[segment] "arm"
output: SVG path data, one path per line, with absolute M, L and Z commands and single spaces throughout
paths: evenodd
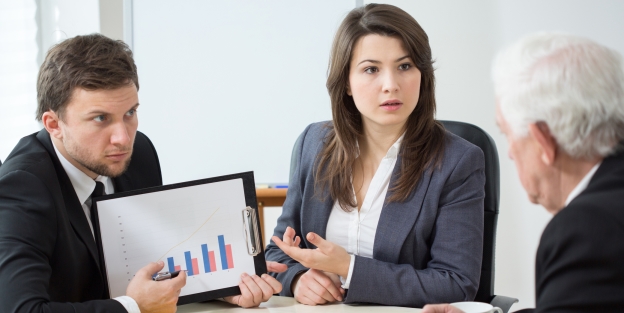
M 439 303 L 463 301 L 472 301 L 478 288 L 480 274 L 483 244 L 483 209 L 485 176 L 484 175 L 484 158 L 481 150 L 476 147 L 470 147 L 455 164 L 442 164 L 442 167 L 454 166 L 438 195 L 427 194 L 426 198 L 438 198 L 436 211 L 435 224 L 428 239 L 430 258 L 424 269 L 418 269 L 412 264 L 397 264 L 356 256 L 350 288 L 345 303 L 368 302 L 384 304 L 421 307 L 429 303 Z M 426 199 L 421 210 L 433 210 L 427 205 L 433 205 L 437 202 Z M 377 229 L 377 233 L 392 230 L 384 229 Z M 422 251 L 413 251 L 418 254 L 427 253 Z M 433 180 L 427 188 L 432 189 Z
M 52 268 L 49 261 L 53 254 L 56 241 L 56 230 L 57 218 L 54 200 L 51 196 L 47 188 L 38 178 L 27 172 L 21 171 L 13 171 L 0 178 L 0 307 L 5 312 L 126 312 L 122 305 L 114 300 L 96 300 L 79 303 L 65 303 L 51 302 L 48 292 Z
M 310 127 L 309 125 L 300 136 L 294 149 L 290 175 L 289 180 L 289 186 L 286 199 L 283 208 L 281 216 L 279 217 L 277 225 L 274 231 L 274 235 L 282 239 L 288 225 L 297 231 L 297 236 L 302 237 L 300 233 L 301 229 L 300 210 L 302 204 L 303 190 L 305 182 L 305 175 L 302 175 L 301 167 L 302 153 L 305 137 Z M 286 254 L 272 241 L 266 246 L 265 256 L 267 260 L 278 262 L 287 265 L 288 269 L 281 273 L 273 273 L 272 275 L 282 284 L 283 288 L 279 295 L 293 297 L 292 283 L 296 276 L 300 273 L 306 272 L 308 269 Z

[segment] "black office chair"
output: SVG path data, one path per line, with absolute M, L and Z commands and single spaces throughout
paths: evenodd
M 494 295 L 494 280 L 495 268 L 494 264 L 497 220 L 499 212 L 500 188 L 500 175 L 498 155 L 495 143 L 491 137 L 482 129 L 474 125 L 462 122 L 452 121 L 440 121 L 448 131 L 466 140 L 479 147 L 483 151 L 485 159 L 485 173 L 486 179 L 485 188 L 484 211 L 484 243 L 480 282 L 475 301 L 491 303 L 493 306 L 500 307 L 504 312 L 508 312 L 511 306 L 519 300 L 514 298 Z
M 504 313 L 507 313 L 512 305 L 518 301 L 518 299 L 498 295 L 494 295 L 494 275 L 495 271 L 494 264 L 496 232 L 497 221 L 499 210 L 500 188 L 500 175 L 498 155 L 495 143 L 491 137 L 484 131 L 480 128 L 474 125 L 462 122 L 452 121 L 440 121 L 449 132 L 461 137 L 482 149 L 485 157 L 485 171 L 486 181 L 485 185 L 484 214 L 484 246 L 480 282 L 475 301 L 490 303 L 494 306 L 502 309 Z M 291 157 L 291 164 L 290 173 L 292 177 L 294 170 L 294 165 L 297 157 L 295 149 L 302 138 L 299 136 L 295 143 Z

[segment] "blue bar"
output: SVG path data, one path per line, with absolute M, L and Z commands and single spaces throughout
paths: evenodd
M 224 236 L 223 235 L 219 235 L 218 237 L 220 253 L 221 257 L 222 265 L 222 269 L 224 270 L 228 269 L 228 265 L 226 252 L 224 240 Z
M 203 259 L 204 263 L 205 273 L 207 273 L 211 272 L 210 269 L 210 263 L 209 259 L 208 250 L 207 244 L 203 244 L 201 245 L 202 249 Z
M 194 275 L 193 270 L 192 261 L 190 251 L 186 251 L 185 254 L 186 264 L 188 277 Z M 198 272 L 197 274 L 199 274 Z
M 175 270 L 175 266 L 173 257 L 169 257 L 167 258 L 168 262 L 169 272 L 174 272 Z

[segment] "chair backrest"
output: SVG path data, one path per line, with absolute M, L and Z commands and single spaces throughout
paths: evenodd
M 474 125 L 462 122 L 452 121 L 440 121 L 449 132 L 461 137 L 479 147 L 483 151 L 485 159 L 485 175 L 486 179 L 485 186 L 484 213 L 484 241 L 480 283 L 475 301 L 490 303 L 494 295 L 494 277 L 495 271 L 494 262 L 497 220 L 499 211 L 500 189 L 500 174 L 498 154 L 495 143 L 491 137 L 482 129 Z
M 496 146 L 493 140 L 485 131 L 478 127 L 468 123 L 453 121 L 440 121 L 448 131 L 466 140 L 479 147 L 483 151 L 485 159 L 485 175 L 486 179 L 485 186 L 484 213 L 484 241 L 481 272 L 479 287 L 475 301 L 490 303 L 494 295 L 494 276 L 495 272 L 494 263 L 497 220 L 499 211 L 500 187 L 500 175 L 498 154 Z M 292 152 L 290 173 L 292 178 L 296 157 L 296 149 L 298 142 L 302 140 L 301 135 L 297 139 Z

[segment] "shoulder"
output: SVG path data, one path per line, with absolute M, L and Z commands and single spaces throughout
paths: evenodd
M 445 131 L 445 140 L 444 159 L 449 161 L 454 160 L 457 162 L 461 161 L 462 159 L 466 160 L 475 161 L 481 160 L 482 164 L 484 157 L 483 152 L 480 148 L 466 140 L 454 134 L 449 131 Z
M 445 135 L 445 144 L 442 158 L 439 165 L 434 172 L 434 176 L 439 176 L 453 180 L 462 180 L 466 177 L 477 171 L 483 171 L 485 167 L 485 161 L 483 152 L 480 148 L 464 139 L 446 130 Z M 452 179 L 454 177 L 457 179 Z
M 321 149 L 326 138 L 333 128 L 333 123 L 330 121 L 323 121 L 310 124 L 306 127 L 297 140 L 299 147 L 295 147 L 304 153 L 304 154 L 313 153 L 313 154 Z
M 14 178 L 23 174 L 27 173 L 44 181 L 57 180 L 54 164 L 49 153 L 36 137 L 36 133 L 21 139 L 5 161 L 0 167 L 0 179 L 10 176 Z

